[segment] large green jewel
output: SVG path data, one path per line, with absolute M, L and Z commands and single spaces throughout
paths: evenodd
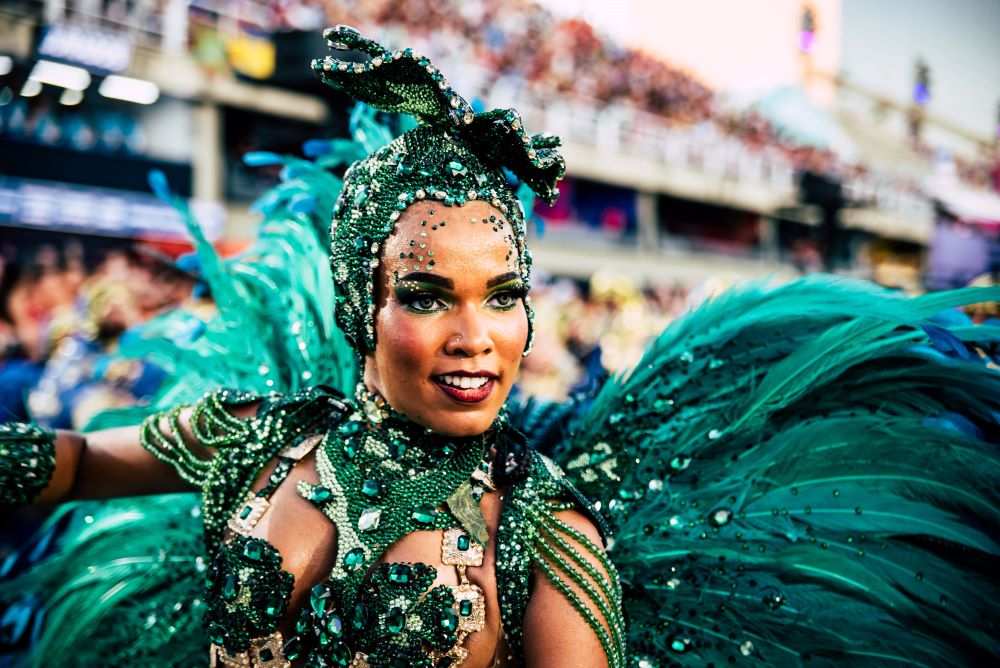
M 390 580 L 391 581 L 398 584 L 405 584 L 409 582 L 412 575 L 412 570 L 409 565 L 400 563 L 390 566 L 388 575 Z
M 363 484 L 361 493 L 370 498 L 376 498 L 381 495 L 383 488 L 383 483 L 376 479 L 366 479 Z
M 326 609 L 327 603 L 332 598 L 332 593 L 330 587 L 325 584 L 321 583 L 314 586 L 310 592 L 310 606 L 316 615 L 322 615 Z
M 458 627 L 458 616 L 451 607 L 442 608 L 441 616 L 441 620 L 440 624 L 442 629 L 450 633 L 455 631 Z
M 414 509 L 411 515 L 412 519 L 418 523 L 424 525 L 432 525 L 437 517 L 438 512 L 432 504 L 424 503 Z
M 358 568 L 364 563 L 364 549 L 357 547 L 348 551 L 345 556 L 343 562 L 346 569 L 350 571 L 356 570 Z
M 400 633 L 406 625 L 406 616 L 402 609 L 398 607 L 393 607 L 388 612 L 386 616 L 386 627 L 389 632 L 395 635 Z

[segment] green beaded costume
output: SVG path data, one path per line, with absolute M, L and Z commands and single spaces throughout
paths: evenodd
M 511 404 L 487 433 L 471 439 L 443 439 L 403 419 L 374 396 L 355 390 L 357 357 L 374 346 L 372 279 L 382 244 L 400 210 L 423 198 L 448 206 L 484 198 L 507 218 L 522 280 L 529 279 L 530 257 L 524 245 L 525 215 L 508 181 L 513 178 L 550 200 L 564 168 L 550 136 L 529 136 L 511 110 L 475 114 L 426 59 L 408 50 L 390 51 L 341 26 L 326 33 L 338 56 L 313 63 L 320 76 L 381 110 L 413 114 L 423 125 L 393 140 L 361 110 L 352 118 L 365 147 L 345 142 L 312 144 L 315 162 L 255 154 L 252 162 L 284 162 L 283 183 L 258 204 L 266 219 L 260 238 L 248 255 L 223 263 L 192 227 L 221 315 L 195 337 L 176 337 L 183 315 L 170 316 L 161 330 L 175 334 L 139 345 L 172 361 L 175 379 L 143 426 L 143 443 L 202 493 L 86 507 L 62 538 L 63 554 L 0 590 L 9 599 L 29 585 L 48 598 L 47 620 L 30 658 L 36 665 L 203 665 L 210 655 L 216 665 L 455 666 L 465 658 L 464 639 L 482 627 L 484 594 L 464 573 L 482 560 L 487 536 L 476 500 L 495 486 L 507 491 L 496 537 L 497 591 L 508 663 L 522 664 L 523 620 L 535 577 L 551 581 L 599 638 L 610 666 L 727 665 L 809 666 L 988 665 L 996 662 L 1000 548 L 1000 373 L 985 352 L 1000 341 L 996 327 L 952 325 L 938 314 L 957 305 L 1000 299 L 998 289 L 967 290 L 908 299 L 859 281 L 818 276 L 779 286 L 760 283 L 737 287 L 677 321 L 653 342 L 636 368 L 607 382 L 595 396 L 564 404 Z M 318 483 L 299 483 L 295 491 L 339 529 L 334 567 L 298 610 L 288 610 L 293 583 L 278 551 L 254 532 L 273 495 L 305 461 L 314 461 Z M 390 543 L 418 528 L 441 532 L 443 565 L 455 567 L 459 585 L 434 587 L 432 564 L 377 562 Z M 43 433 L 0 430 L 5 484 L 44 442 Z M 607 539 L 606 554 L 558 516 L 570 508 L 589 515 Z M 215 452 L 194 454 L 180 426 L 184 414 L 197 441 Z M 340 184 L 328 167 L 355 160 L 334 207 Z M 260 401 L 255 418 L 236 420 L 233 406 Z M 133 412 L 104 415 L 102 425 L 137 421 Z M 38 491 L 30 483 L 10 493 L 20 501 Z M 332 243 L 332 276 L 319 270 Z M 431 257 L 414 250 L 413 262 L 429 269 Z M 277 630 L 292 615 L 292 634 Z M 324 227 L 333 209 L 333 237 Z

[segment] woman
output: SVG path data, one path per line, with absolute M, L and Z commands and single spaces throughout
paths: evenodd
M 500 414 L 529 344 L 529 312 L 526 302 L 529 260 L 524 253 L 524 217 L 497 166 L 484 164 L 458 135 L 445 136 L 439 126 L 417 128 L 352 168 L 334 218 L 334 271 L 340 295 L 338 322 L 351 335 L 362 363 L 364 381 L 354 405 L 322 390 L 279 399 L 216 393 L 196 406 L 149 419 L 143 426 L 57 439 L 55 471 L 39 500 L 181 491 L 185 482 L 204 489 L 208 541 L 216 559 L 209 571 L 206 624 L 214 660 L 223 665 L 282 665 L 298 658 L 316 665 L 466 665 L 618 666 L 624 659 L 618 580 L 604 553 L 593 513 L 553 464 L 523 448 L 523 439 Z M 549 189 L 563 168 L 553 157 Z M 529 598 L 524 584 L 535 582 Z
M 720 297 L 665 331 L 631 373 L 611 380 L 586 404 L 503 407 L 522 354 L 531 346 L 530 255 L 524 245 L 524 214 L 507 179 L 507 171 L 549 200 L 564 169 L 552 137 L 527 135 L 511 110 L 474 114 L 429 62 L 408 50 L 392 52 L 341 26 L 326 33 L 340 57 L 313 63 L 322 77 L 381 110 L 412 113 L 424 123 L 350 167 L 334 211 L 332 271 L 337 296 L 335 315 L 364 373 L 353 402 L 321 386 L 287 396 L 215 391 L 196 404 L 151 417 L 141 426 L 81 437 L 61 435 L 54 447 L 44 433 L 25 426 L 0 432 L 4 497 L 25 503 L 42 488 L 42 499 L 177 490 L 181 480 L 201 491 L 208 554 L 205 624 L 216 665 L 564 665 L 597 666 L 731 663 L 868 665 L 901 661 L 930 665 L 979 664 L 993 655 L 998 515 L 995 505 L 1000 376 L 961 352 L 992 332 L 935 326 L 932 315 L 954 304 L 992 298 L 992 293 L 960 293 L 905 300 L 862 284 L 818 278 L 776 288 L 749 285 Z M 553 450 L 576 484 L 601 502 L 600 516 L 553 463 L 535 452 L 515 425 L 538 447 Z M 302 337 L 322 323 L 320 310 L 305 309 L 288 331 Z M 279 189 L 289 221 L 301 213 L 303 191 Z M 616 529 L 610 564 L 601 546 L 605 513 Z M 626 658 L 621 599 L 630 617 Z M 303 173 L 298 163 L 285 171 L 292 182 Z

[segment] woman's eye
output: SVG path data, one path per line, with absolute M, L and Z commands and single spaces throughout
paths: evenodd
M 514 307 L 519 297 L 515 292 L 501 292 L 494 295 L 490 300 L 489 304 L 495 308 L 506 310 Z
M 403 300 L 404 306 L 416 312 L 430 312 L 440 310 L 446 306 L 440 298 L 430 295 L 425 294 L 423 295 L 416 295 L 407 299 Z

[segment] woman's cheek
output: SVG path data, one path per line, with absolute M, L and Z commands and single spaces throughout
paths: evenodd
M 383 320 L 383 331 L 388 333 L 387 341 L 393 362 L 407 365 L 401 369 L 397 368 L 397 372 L 405 372 L 411 370 L 415 362 L 430 360 L 435 350 L 433 335 L 435 328 L 428 318 L 417 317 L 396 305 L 393 309 L 388 309 Z

